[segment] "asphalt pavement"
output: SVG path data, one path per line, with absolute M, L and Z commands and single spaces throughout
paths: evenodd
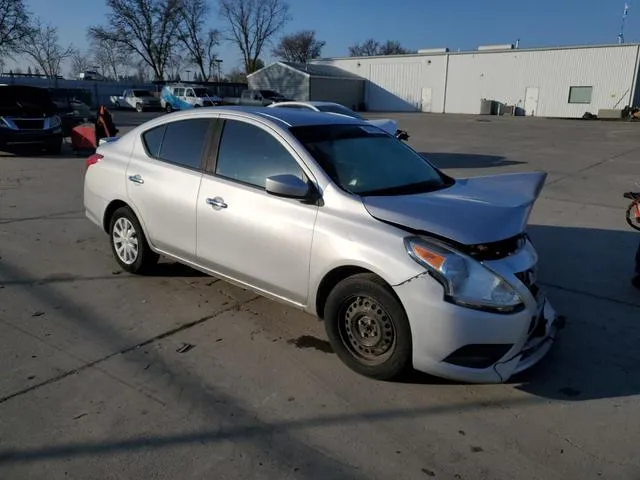
M 540 281 L 559 312 L 569 321 L 548 357 L 539 366 L 503 385 L 464 385 L 415 374 L 398 383 L 372 381 L 349 371 L 330 350 L 322 325 L 312 317 L 165 260 L 153 275 L 139 278 L 122 272 L 112 257 L 107 236 L 84 217 L 82 207 L 83 158 L 68 150 L 61 156 L 18 157 L 0 154 L 0 369 L 0 479 L 116 478 L 175 479 L 522 479 L 640 479 L 640 348 L 640 293 L 630 286 L 634 255 L 640 236 L 625 224 L 623 192 L 640 183 L 640 123 L 386 113 L 411 134 L 410 143 L 455 177 L 542 169 L 550 174 L 532 215 L 530 232 L 540 254 Z M 122 133 L 157 113 L 113 112 Z

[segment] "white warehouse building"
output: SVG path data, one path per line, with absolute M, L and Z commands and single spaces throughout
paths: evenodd
M 365 108 L 370 111 L 413 111 L 473 114 L 487 113 L 487 100 L 513 108 L 521 114 L 549 117 L 580 117 L 587 112 L 597 114 L 600 109 L 619 109 L 639 103 L 638 72 L 640 44 L 518 49 L 511 45 L 485 46 L 475 51 L 451 52 L 447 49 L 421 50 L 416 54 L 388 56 L 335 58 L 318 60 L 313 63 L 331 65 L 361 76 L 366 80 L 364 99 Z

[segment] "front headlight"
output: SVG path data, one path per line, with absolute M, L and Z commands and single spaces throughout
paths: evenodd
M 427 268 L 428 272 L 443 285 L 445 292 L 445 299 L 453 303 L 470 308 L 495 311 L 502 313 L 510 313 L 520 309 L 524 305 L 522 299 L 514 288 L 500 276 L 477 261 L 445 245 L 424 239 L 420 237 L 407 237 L 404 242 L 410 256 L 421 265 Z
M 56 115 L 49 118 L 49 128 L 53 128 L 57 127 L 61 125 L 61 120 L 60 116 Z
M 15 128 L 12 123 L 8 120 L 1 116 L 0 117 L 0 128 L 4 128 L 15 129 Z

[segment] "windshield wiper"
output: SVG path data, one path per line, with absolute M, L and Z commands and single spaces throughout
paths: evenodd
M 420 193 L 424 193 L 440 189 L 446 186 L 446 183 L 439 180 L 430 180 L 415 183 L 380 189 L 362 192 L 358 192 L 358 195 L 363 196 L 380 196 L 403 195 L 407 195 Z

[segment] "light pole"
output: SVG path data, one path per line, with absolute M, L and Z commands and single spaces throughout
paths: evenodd
M 215 61 L 217 64 L 218 73 L 218 77 L 217 81 L 220 82 L 221 80 L 221 63 L 224 61 L 220 59 L 215 59 Z

